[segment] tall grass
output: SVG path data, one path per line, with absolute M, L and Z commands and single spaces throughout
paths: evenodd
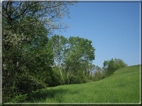
M 99 81 L 94 82 L 90 82 L 83 84 L 74 84 L 59 86 L 55 87 L 51 87 L 46 89 L 39 90 L 35 92 L 32 92 L 31 96 L 29 97 L 27 101 L 24 102 L 29 103 L 139 103 L 140 101 L 140 68 L 139 70 L 140 66 L 138 65 L 136 66 L 132 66 L 121 69 L 118 70 L 114 72 L 114 74 L 107 78 L 103 79 Z

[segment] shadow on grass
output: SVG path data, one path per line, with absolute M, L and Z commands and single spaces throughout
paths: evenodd
M 62 96 L 67 93 L 72 93 L 70 94 L 76 93 L 78 92 L 70 92 L 69 90 L 65 89 L 60 89 L 62 88 L 58 89 L 51 89 L 53 88 L 50 89 L 40 90 L 31 94 L 28 98 L 27 102 L 30 103 L 43 102 L 43 104 L 46 100 L 47 99 L 53 99 L 57 101 L 55 102 L 61 103 L 62 101 Z

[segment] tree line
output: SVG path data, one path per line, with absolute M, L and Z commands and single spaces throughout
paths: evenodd
M 61 19 L 66 15 L 69 15 L 68 7 L 74 4 L 74 2 L 52 1 L 48 2 L 42 1 L 44 2 L 34 1 L 3 1 L 2 4 L 2 41 L 3 39 L 2 46 L 2 57 L 3 67 L 2 76 L 3 98 L 3 102 L 21 102 L 25 100 L 30 96 L 31 92 L 42 88 L 46 88 L 48 86 L 54 86 L 68 84 L 78 83 L 82 83 L 86 82 L 90 80 L 95 80 L 99 74 L 91 74 L 95 67 L 92 62 L 95 58 L 95 49 L 92 45 L 92 41 L 84 38 L 76 37 L 65 38 L 64 36 L 60 36 L 52 33 L 56 30 L 61 29 L 67 28 L 65 24 L 61 23 Z M 125 63 L 122 61 L 112 60 L 110 61 L 105 61 L 104 64 L 103 71 L 105 76 L 101 77 L 102 78 L 112 74 L 116 69 L 120 68 L 120 63 Z M 123 68 L 126 65 L 121 65 Z M 95 71 L 99 73 L 98 69 Z M 109 71 L 113 69 L 113 72 Z
M 94 68 L 95 69 L 95 73 L 93 75 L 92 80 L 97 81 L 107 77 L 111 75 L 117 70 L 128 66 L 127 65 L 122 59 L 117 58 L 113 58 L 110 60 L 105 60 L 103 63 L 103 67 L 102 68 L 96 65 Z

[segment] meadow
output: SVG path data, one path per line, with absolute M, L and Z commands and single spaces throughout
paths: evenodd
M 140 65 L 136 65 L 134 66 L 129 66 L 122 69 L 120 69 L 114 72 L 114 74 L 109 77 L 103 79 L 98 81 L 85 83 L 81 84 L 75 84 L 63 85 L 54 87 L 50 87 L 33 92 L 32 93 L 31 95 L 25 103 L 140 103 L 141 100 L 140 95 L 141 97 L 140 84 L 140 78 L 141 76 Z

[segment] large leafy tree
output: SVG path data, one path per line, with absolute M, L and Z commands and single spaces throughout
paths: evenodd
M 53 49 L 54 59 L 54 66 L 52 66 L 57 68 L 53 68 L 59 71 L 63 83 L 79 83 L 86 78 L 84 78 L 83 77 L 85 76 L 89 76 L 91 74 L 91 70 L 93 69 L 92 59 L 93 61 L 95 57 L 94 53 L 95 49 L 94 48 L 91 44 L 92 42 L 90 40 L 78 37 L 72 37 L 68 38 L 68 39 L 62 36 L 56 35 L 54 35 L 50 40 L 50 44 Z
M 48 2 L 42 1 L 44 2 L 38 1 L 3 1 L 2 4 L 2 10 L 3 20 L 7 20 L 5 22 L 5 24 L 9 24 L 9 27 L 6 27 L 10 29 L 13 28 L 11 27 L 20 29 L 22 28 L 27 30 L 31 30 L 27 28 L 26 29 L 26 24 L 28 23 L 22 24 L 21 25 L 21 20 L 26 21 L 28 20 L 24 20 L 26 16 L 30 21 L 30 24 L 32 29 L 34 24 L 34 26 L 37 25 L 36 20 L 40 20 L 40 23 L 44 23 L 48 31 L 62 29 L 62 28 L 66 28 L 65 24 L 61 23 L 61 21 L 60 21 L 65 15 L 69 16 L 69 11 L 67 7 L 68 6 L 73 4 L 73 2 L 51 1 L 46 1 Z M 12 25 L 14 22 L 14 26 Z M 15 29 L 15 30 L 19 31 L 16 29 Z M 32 19 L 30 18 L 33 17 Z
M 66 50 L 65 51 L 65 63 L 64 61 L 65 66 L 65 70 L 67 78 L 67 79 L 71 79 L 68 77 L 71 77 L 75 75 L 79 75 L 80 71 L 85 75 L 87 75 L 88 71 L 87 73 L 88 68 L 88 64 L 92 62 L 93 59 L 94 61 L 95 57 L 94 52 L 95 50 L 93 46 L 91 44 L 92 42 L 90 40 L 78 37 L 70 37 L 68 40 L 68 46 Z
M 50 2 L 28 1 L 3 1 L 2 4 L 2 19 L 3 34 L 2 32 L 3 40 L 3 102 L 7 102 L 8 101 L 15 96 L 21 93 L 29 93 L 33 90 L 45 85 L 46 86 L 52 80 L 51 76 L 53 75 L 52 72 L 51 68 L 53 61 L 53 57 L 52 50 L 48 43 L 49 39 L 47 36 L 47 34 L 49 35 L 54 30 L 65 28 L 65 26 L 64 25 L 60 23 L 61 18 L 67 14 L 69 14 L 68 11 L 68 7 L 67 9 L 68 4 L 73 4 L 70 2 L 56 2 L 54 1 Z

